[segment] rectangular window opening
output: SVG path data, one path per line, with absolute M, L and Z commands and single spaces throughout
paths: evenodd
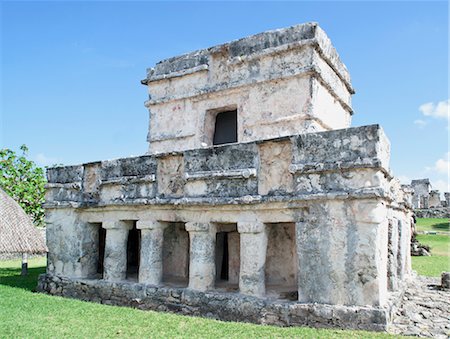
M 213 145 L 220 145 L 230 143 L 235 143 L 238 141 L 237 134 L 237 110 L 233 110 L 229 111 L 221 112 L 216 115 L 214 134 L 213 139 Z

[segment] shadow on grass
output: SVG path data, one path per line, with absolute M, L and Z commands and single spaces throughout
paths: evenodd
M 448 222 L 445 222 L 441 223 L 433 224 L 432 227 L 434 229 L 442 231 L 450 231 L 450 223 Z
M 28 276 L 21 276 L 21 268 L 0 268 L 0 285 L 3 285 L 13 287 L 20 288 L 31 291 L 35 291 L 37 284 L 38 276 L 46 271 L 45 265 L 41 267 L 31 268 L 28 269 Z

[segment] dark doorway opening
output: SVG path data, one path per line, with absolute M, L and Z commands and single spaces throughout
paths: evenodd
M 216 117 L 214 134 L 213 139 L 213 145 L 219 145 L 229 143 L 233 143 L 237 142 L 237 110 L 229 111 L 218 113 Z
M 216 289 L 228 291 L 234 291 L 238 289 L 240 262 L 240 238 L 236 224 L 217 224 L 215 259 L 216 267 Z
M 228 260 L 229 256 L 228 251 L 228 239 L 227 232 L 219 232 L 216 236 L 216 241 L 218 253 L 218 260 L 217 265 L 219 266 L 220 270 L 217 271 L 217 277 L 219 280 L 228 281 L 229 279 L 229 264 Z
M 140 246 L 141 240 L 140 242 L 141 235 L 140 231 L 136 227 L 136 223 L 134 223 L 133 228 L 129 232 L 127 244 L 127 274 L 126 272 L 127 279 L 137 279 L 139 269 L 140 255 Z
M 98 231 L 98 258 L 97 273 L 101 275 L 101 277 L 103 276 L 104 268 L 104 257 L 105 253 L 106 233 L 106 229 L 102 228 L 100 224 Z

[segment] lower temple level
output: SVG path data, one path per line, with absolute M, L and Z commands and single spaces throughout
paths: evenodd
M 50 293 L 107 303 L 173 311 L 222 319 L 284 325 L 301 325 L 374 329 L 384 329 L 389 322 L 392 306 L 411 274 L 410 247 L 412 214 L 410 191 L 402 186 L 388 171 L 389 145 L 379 125 L 308 134 L 244 144 L 234 144 L 167 154 L 151 155 L 49 169 L 45 208 L 46 212 L 48 257 L 47 275 L 41 277 L 39 289 Z
M 148 310 L 172 312 L 192 316 L 201 316 L 224 321 L 249 322 L 259 324 L 283 326 L 306 326 L 324 328 L 342 328 L 377 331 L 387 331 L 396 305 L 392 305 L 388 308 L 383 308 L 333 305 L 262 299 L 233 292 L 219 292 L 215 291 L 201 292 L 185 288 L 156 287 L 152 285 L 129 282 L 111 282 L 103 280 L 74 279 L 49 274 L 42 274 L 39 279 L 38 290 L 49 294 L 112 305 L 133 307 L 143 310 Z M 395 300 L 401 300 L 399 295 Z

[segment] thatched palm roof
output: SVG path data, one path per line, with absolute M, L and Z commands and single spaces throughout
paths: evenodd
M 0 188 L 0 253 L 43 253 L 47 252 L 47 248 L 39 231 L 34 226 L 31 220 L 17 202 L 10 197 Z

